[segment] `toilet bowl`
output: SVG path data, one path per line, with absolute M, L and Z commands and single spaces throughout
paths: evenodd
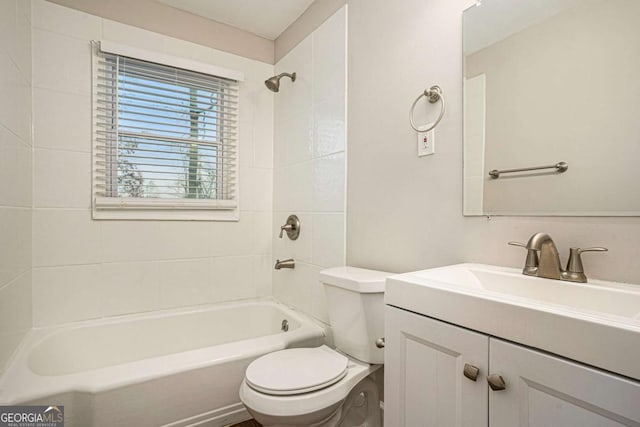
M 242 401 L 249 412 L 258 422 L 267 427 L 291 427 L 295 426 L 318 427 L 354 427 L 358 426 L 377 427 L 381 425 L 380 403 L 377 386 L 370 376 L 381 367 L 384 360 L 384 350 L 376 346 L 376 340 L 383 336 L 384 282 L 389 273 L 350 267 L 341 267 L 324 270 L 320 273 L 320 279 L 326 289 L 330 320 L 337 349 L 326 346 L 311 348 L 298 348 L 279 351 L 260 357 L 249 365 L 239 392 Z
M 339 421 L 349 415 L 349 409 L 369 405 L 377 409 L 379 405 L 378 393 L 374 382 L 366 378 L 382 365 L 370 365 L 348 357 L 326 346 L 314 348 L 296 349 L 285 350 L 269 354 L 266 361 L 257 360 L 256 362 L 273 362 L 273 366 L 267 371 L 262 371 L 269 363 L 250 366 L 240 390 L 240 397 L 252 416 L 265 426 L 337 426 Z M 361 425 L 367 420 L 367 426 L 379 426 L 381 422 L 373 423 L 364 416 L 363 422 L 355 425 Z M 270 373 L 266 375 L 257 374 L 257 370 Z M 356 387 L 366 379 L 367 381 L 360 387 Z M 288 370 L 287 363 L 291 363 Z

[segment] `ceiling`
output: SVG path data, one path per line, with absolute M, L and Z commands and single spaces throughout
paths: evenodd
M 219 22 L 227 24 L 274 41 L 280 34 L 304 12 L 314 0 L 157 0 L 158 2 Z

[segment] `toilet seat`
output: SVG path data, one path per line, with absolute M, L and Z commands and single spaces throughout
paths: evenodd
M 381 365 L 370 365 L 352 358 L 348 358 L 347 373 L 342 379 L 329 386 L 312 392 L 288 395 L 276 395 L 260 392 L 251 387 L 245 379 L 240 386 L 240 398 L 244 405 L 257 413 L 270 416 L 285 417 L 293 417 L 325 411 L 340 403 L 358 383 L 373 372 L 379 369 Z
M 316 348 L 298 348 L 279 351 L 268 354 L 257 359 L 249 365 L 246 371 L 245 380 L 248 386 L 261 393 L 278 396 L 290 396 L 324 389 L 342 380 L 347 375 L 349 359 L 345 356 L 324 345 Z

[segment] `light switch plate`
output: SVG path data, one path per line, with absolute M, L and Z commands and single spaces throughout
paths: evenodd
M 431 155 L 435 153 L 435 130 L 433 129 L 427 132 L 417 132 L 417 138 L 418 156 L 420 157 L 428 155 Z M 426 126 L 431 126 L 430 124 Z

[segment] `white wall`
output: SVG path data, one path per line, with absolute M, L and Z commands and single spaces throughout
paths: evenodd
M 263 86 L 263 80 L 274 73 L 271 65 L 129 26 L 40 0 L 33 1 L 34 160 L 33 211 L 33 323 L 38 326 L 106 316 L 253 297 L 271 294 L 271 248 L 273 152 L 273 95 Z M 89 40 L 105 39 L 239 70 L 245 74 L 246 80 L 241 86 L 240 148 L 240 222 L 172 221 L 96 221 L 91 219 L 91 77 Z
M 273 271 L 274 296 L 285 303 L 305 312 L 326 323 L 328 319 L 324 291 L 318 281 L 318 273 L 323 268 L 344 265 L 345 251 L 345 172 L 346 22 L 346 7 L 343 7 L 276 64 L 276 73 L 297 72 L 297 80 L 293 83 L 287 78 L 282 79 L 280 92 L 275 95 L 274 184 L 273 243 L 274 259 L 294 258 L 296 262 L 295 270 Z M 285 236 L 279 240 L 276 232 L 290 214 L 297 214 L 301 222 L 301 234 L 297 240 L 291 241 Z
M 30 1 L 0 0 L 0 7 L 0 373 L 23 336 L 31 327 L 31 173 L 32 169 L 31 106 L 31 56 Z
M 640 218 L 561 218 L 525 217 L 463 218 L 462 213 L 462 57 L 461 12 L 475 2 L 471 0 L 400 0 L 392 2 L 381 0 L 349 0 L 349 64 L 348 138 L 349 142 L 348 179 L 347 262 L 352 265 L 402 272 L 465 261 L 476 261 L 516 267 L 523 266 L 525 254 L 521 249 L 505 245 L 510 240 L 524 241 L 534 232 L 545 231 L 553 236 L 566 262 L 569 246 L 607 246 L 610 252 L 585 256 L 584 262 L 587 276 L 640 283 L 640 269 L 637 264 L 640 254 Z M 415 134 L 408 125 L 408 108 L 413 100 L 424 88 L 436 83 L 443 88 L 448 107 L 446 115 L 436 130 L 437 152 L 434 156 L 416 158 Z

